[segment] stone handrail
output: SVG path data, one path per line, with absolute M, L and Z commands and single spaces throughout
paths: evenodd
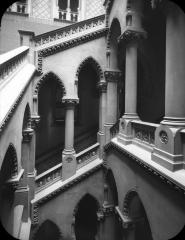
M 110 133 L 112 139 L 114 137 L 118 134 L 119 130 L 119 120 L 110 128 Z
M 18 48 L 17 48 L 11 51 L 0 55 L 0 84 L 6 79 L 12 75 L 23 63 L 26 60 L 29 49 L 29 47 L 23 46 Z
M 82 151 L 77 154 L 76 153 L 76 158 L 78 166 L 77 167 L 78 169 L 82 167 L 92 161 L 98 157 L 98 155 L 99 143 L 97 143 L 93 145 L 86 149 Z
M 132 122 L 133 135 L 134 139 L 143 143 L 145 143 L 153 146 L 155 141 L 155 131 L 159 124 L 157 124 L 146 122 L 134 120 Z
M 92 29 L 95 27 L 105 24 L 105 15 L 100 15 L 100 16 L 92 18 L 82 21 L 72 24 L 68 26 L 57 29 L 49 32 L 38 35 L 34 37 L 35 45 L 36 47 L 41 46 L 45 44 L 49 43 L 62 38 L 68 37 L 74 34 L 76 34 L 88 29 Z
M 38 192 L 44 189 L 54 183 L 62 178 L 61 175 L 62 177 L 62 163 L 59 164 L 53 167 L 48 170 L 37 176 L 36 177 L 36 182 L 35 180 L 36 188 L 36 192 Z

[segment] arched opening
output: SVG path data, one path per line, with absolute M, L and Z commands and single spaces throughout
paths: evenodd
M 97 218 L 98 204 L 96 200 L 91 195 L 87 194 L 80 200 L 80 201 L 78 205 L 77 211 L 75 215 L 75 232 L 76 240 L 95 240 L 96 238 L 97 233 L 98 229 L 98 223 Z
M 133 222 L 135 227 L 134 230 L 134 238 L 132 239 L 138 240 L 142 239 L 143 240 L 153 240 L 152 235 L 148 219 L 143 205 L 137 193 L 135 192 L 130 192 L 127 196 L 126 198 L 128 198 L 128 202 L 125 206 L 127 213 L 126 213 L 130 218 Z M 131 231 L 133 231 L 132 229 Z
M 142 23 L 143 27 L 147 33 L 147 38 L 140 43 L 138 50 L 138 70 L 137 74 L 138 78 L 137 80 L 138 84 L 137 105 L 137 111 L 140 118 L 143 121 L 155 123 L 159 123 L 163 118 L 165 111 L 165 63 L 166 28 L 165 17 L 160 9 L 152 10 L 149 2 L 145 2 L 144 9 L 144 18 Z
M 78 91 L 79 103 L 76 110 L 75 133 L 75 148 L 76 152 L 79 152 L 92 145 L 97 142 L 97 135 L 99 123 L 99 94 L 97 86 L 99 79 L 97 72 L 93 66 L 92 65 L 92 64 L 87 61 L 87 62 L 82 68 L 79 73 L 78 78 Z
M 14 146 L 10 144 L 6 152 L 1 169 L 0 174 L 0 220 L 2 225 L 5 229 L 7 232 L 11 234 L 13 230 L 13 212 L 14 194 L 14 190 L 13 186 L 7 181 L 9 180 L 17 175 L 17 159 L 16 152 Z
M 42 83 L 39 89 L 38 96 L 38 113 L 40 116 L 40 120 L 39 125 L 36 132 L 36 165 L 37 173 L 39 174 L 47 170 L 52 167 L 61 162 L 61 151 L 64 145 L 65 119 L 65 108 L 62 102 L 62 98 L 64 94 L 64 90 L 56 76 L 53 74 L 48 74 Z
M 108 204 L 113 205 L 114 207 L 118 206 L 118 195 L 117 188 L 114 176 L 111 170 L 109 169 L 106 175 L 106 182 L 108 189 L 107 195 L 108 199 L 107 200 Z M 110 231 L 109 235 L 111 235 L 110 239 L 114 239 L 118 240 L 119 239 L 123 239 L 123 234 L 122 227 L 117 216 L 114 214 L 110 219 L 110 216 L 107 220 L 109 225 L 108 224 L 109 228 L 105 232 Z
M 48 220 L 47 220 L 43 222 L 36 233 L 35 234 L 33 238 L 35 240 L 62 240 L 62 237 L 59 229 L 52 221 Z
M 110 68 L 113 69 L 121 70 L 123 74 L 122 73 L 121 79 L 118 83 L 117 94 L 117 100 L 118 98 L 117 105 L 117 119 L 118 119 L 124 114 L 125 104 L 125 74 L 124 76 L 125 71 L 125 67 L 123 55 L 124 52 L 123 47 L 121 44 L 118 44 L 118 38 L 121 34 L 121 27 L 119 22 L 118 19 L 114 19 L 111 25 L 110 32 L 110 53 L 111 51 L 110 60 Z

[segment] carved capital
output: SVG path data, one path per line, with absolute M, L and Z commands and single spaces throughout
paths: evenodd
M 109 69 L 111 70 L 106 70 L 104 73 L 105 78 L 107 82 L 115 82 L 119 81 L 122 75 L 121 71 L 117 70 L 113 70 Z
M 29 143 L 31 141 L 33 134 L 34 130 L 33 129 L 28 127 L 29 128 L 24 129 L 22 134 L 23 136 L 23 140 L 21 140 L 25 143 Z
M 69 98 L 63 97 L 62 100 L 62 104 L 63 102 L 66 106 L 67 107 L 72 107 L 79 103 L 79 99 L 77 98 Z
M 123 32 L 123 34 L 119 36 L 118 41 L 118 43 L 123 42 L 127 44 L 130 43 L 137 42 L 141 40 L 146 38 L 147 37 L 147 33 L 143 30 L 137 30 L 129 28 L 125 28 L 127 29 Z
M 98 83 L 98 88 L 101 94 L 102 93 L 103 93 L 107 91 L 107 82 L 103 80 Z
M 34 131 L 37 127 L 40 121 L 40 116 L 36 115 L 34 116 L 32 116 L 31 119 L 31 124 L 33 130 L 34 128 Z

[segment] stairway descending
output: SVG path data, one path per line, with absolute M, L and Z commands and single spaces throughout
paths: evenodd
M 92 33 L 92 32 L 100 30 L 105 29 L 105 15 L 101 15 L 99 16 L 82 21 L 72 24 L 68 26 L 57 29 L 53 31 L 48 32 L 38 35 L 34 37 L 35 49 L 37 51 L 62 43 L 62 42 L 66 42 L 72 39 L 80 37 L 86 34 Z

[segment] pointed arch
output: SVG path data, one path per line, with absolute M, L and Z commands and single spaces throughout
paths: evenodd
M 1 167 L 1 176 L 5 181 L 12 177 L 14 177 L 18 175 L 18 163 L 16 150 L 13 144 L 11 142 L 8 147 L 4 157 L 2 166 Z
M 30 107 L 28 102 L 27 105 L 26 105 L 23 118 L 22 129 L 23 130 L 31 126 L 31 112 Z
M 133 198 L 138 195 L 135 189 L 130 189 L 132 190 L 128 191 L 125 197 L 123 205 L 123 214 L 124 216 L 128 216 L 129 218 L 129 209 L 130 203 Z
M 106 185 L 107 183 L 109 188 L 110 194 L 108 194 L 109 198 L 111 198 L 109 197 L 113 198 L 111 199 L 112 200 L 114 205 L 117 206 L 118 206 L 118 193 L 115 179 L 114 175 L 111 169 L 107 169 L 106 175 L 105 177 Z M 110 199 L 107 200 L 109 201 L 111 200 Z M 111 196 L 110 195 L 111 193 Z
M 102 69 L 100 65 L 94 58 L 90 56 L 90 57 L 85 58 L 80 64 L 78 67 L 77 71 L 76 72 L 76 80 L 78 80 L 79 76 L 80 73 L 83 67 L 87 64 L 93 65 L 91 66 L 94 68 L 98 75 L 99 79 L 99 81 L 103 79 L 104 76 L 103 73 Z
M 58 226 L 52 221 L 48 219 L 46 220 L 39 226 L 38 227 L 34 234 L 33 235 L 33 240 L 42 240 L 40 239 L 51 240 L 53 239 L 58 240 L 62 240 L 63 238 L 62 239 L 62 234 Z
M 38 92 L 39 92 L 42 85 L 48 78 L 52 78 L 57 81 L 61 88 L 62 94 L 65 95 L 66 95 L 66 90 L 64 85 L 62 81 L 56 74 L 51 71 L 47 73 L 42 76 L 37 83 L 34 90 L 34 95 L 38 96 Z

